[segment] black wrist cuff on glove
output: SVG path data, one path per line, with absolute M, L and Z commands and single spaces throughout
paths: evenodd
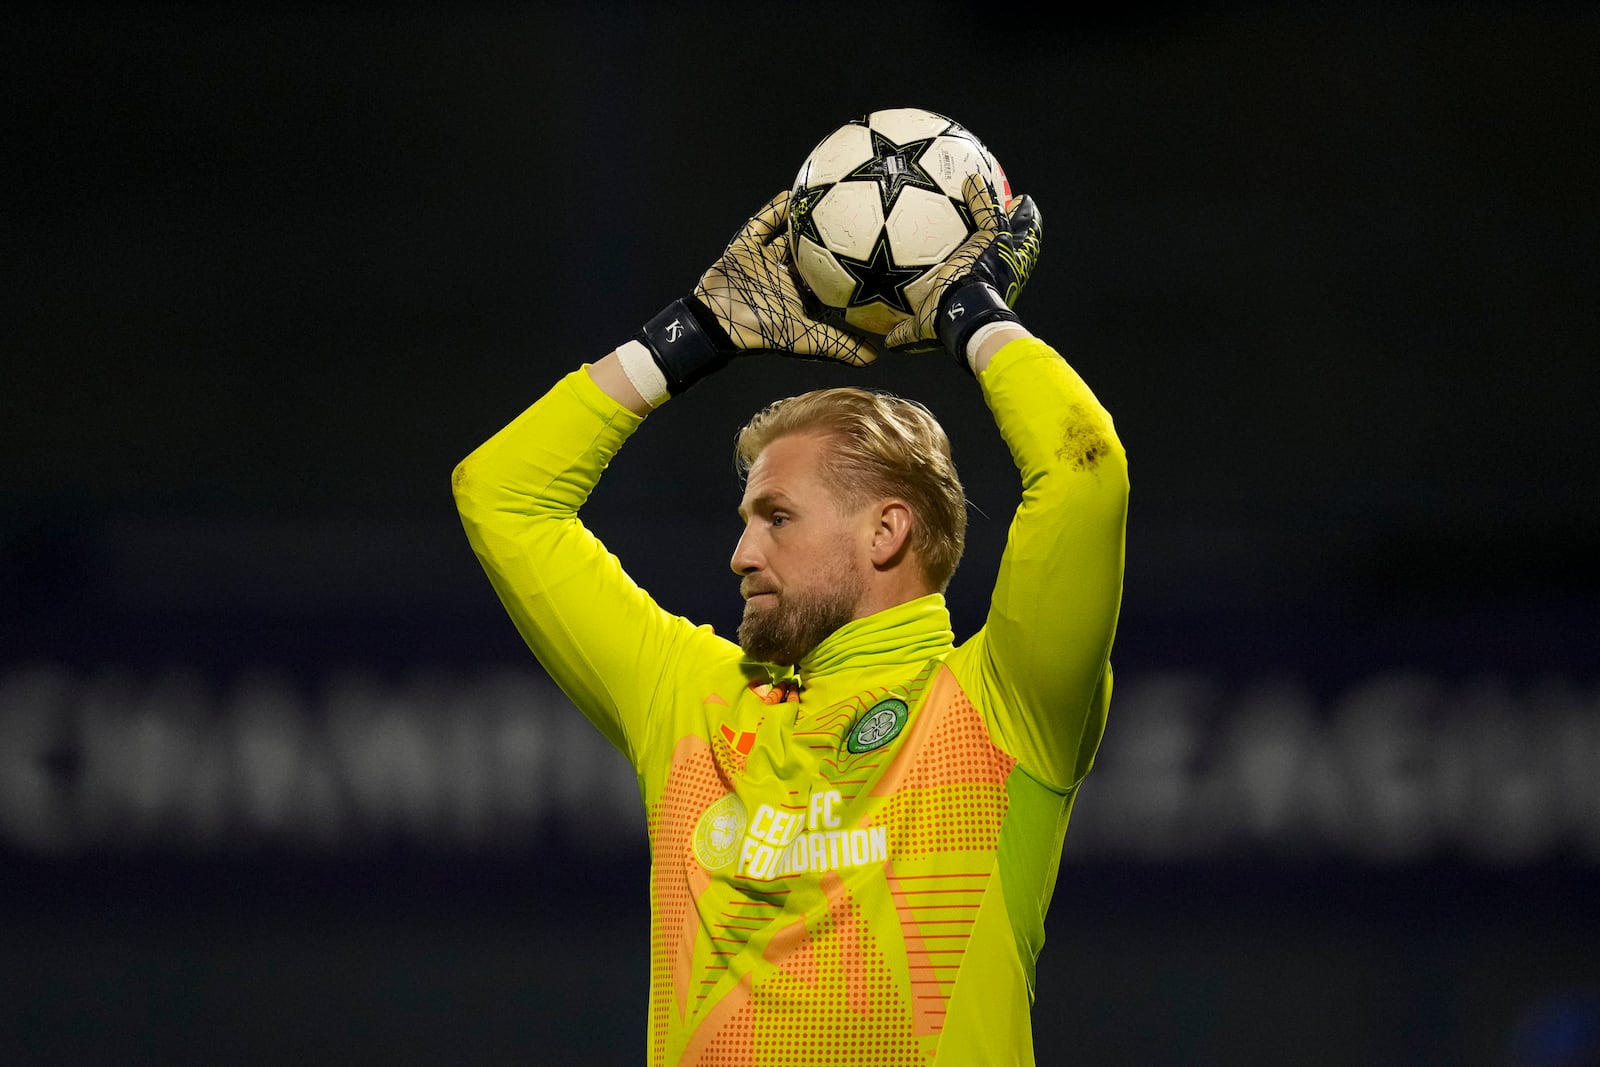
M 972 373 L 966 344 L 978 328 L 996 322 L 1020 322 L 1019 317 L 1005 302 L 997 290 L 987 282 L 970 281 L 952 290 L 941 303 L 936 330 L 940 342 L 963 370 Z
M 725 330 L 706 306 L 693 296 L 672 302 L 642 327 L 636 337 L 648 350 L 666 379 L 668 394 L 675 397 L 703 378 L 724 366 L 734 354 L 735 349 Z

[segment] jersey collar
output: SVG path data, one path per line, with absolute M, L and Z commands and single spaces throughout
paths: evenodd
M 870 616 L 847 623 L 821 642 L 799 663 L 801 676 L 832 673 L 841 670 L 895 663 L 921 662 L 947 652 L 953 647 L 953 633 L 945 600 L 942 594 L 934 593 L 889 608 Z

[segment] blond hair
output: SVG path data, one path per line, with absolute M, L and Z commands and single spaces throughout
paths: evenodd
M 964 552 L 966 509 L 964 492 L 952 459 L 948 437 L 932 413 L 920 403 L 884 392 L 843 386 L 815 391 L 776 401 L 759 412 L 738 432 L 734 458 L 741 478 L 745 477 L 763 450 L 777 438 L 800 432 L 821 432 L 832 443 L 820 471 L 829 487 L 847 506 L 858 507 L 878 499 L 900 498 L 910 506 L 914 520 L 910 541 L 927 579 L 941 593 L 947 586 Z

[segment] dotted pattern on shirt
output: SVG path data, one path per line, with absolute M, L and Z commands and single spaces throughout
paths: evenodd
M 885 802 L 876 820 L 891 827 L 890 854 L 905 859 L 950 851 L 989 851 L 997 847 L 999 832 L 1010 805 L 1004 785 L 1017 760 L 993 745 L 980 715 L 965 694 L 958 691 L 910 768 L 900 790 Z
M 667 936 L 691 937 L 698 924 L 694 919 L 695 898 L 688 880 L 690 870 L 699 870 L 693 852 L 693 835 L 701 813 L 730 790 L 727 781 L 719 774 L 715 755 L 704 740 L 685 738 L 677 748 L 669 775 L 670 785 L 646 821 L 656 860 L 653 866 L 652 890 L 653 918 L 651 940 L 652 968 L 659 974 L 673 974 L 679 948 Z M 678 1011 L 671 983 L 657 983 L 652 990 L 652 1063 L 665 1058 L 670 1014 Z
M 707 1067 L 886 1067 L 926 1063 L 927 1050 L 913 1032 L 910 1010 L 895 982 L 889 962 L 848 893 L 841 888 L 831 894 L 826 915 L 774 968 L 696 1062 Z

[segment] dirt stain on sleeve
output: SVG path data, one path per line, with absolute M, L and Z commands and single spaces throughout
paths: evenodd
M 1110 447 L 1102 428 L 1083 406 L 1075 404 L 1070 407 L 1062 423 L 1061 432 L 1062 445 L 1056 450 L 1056 457 L 1068 463 L 1077 471 L 1091 471 L 1096 469 Z

